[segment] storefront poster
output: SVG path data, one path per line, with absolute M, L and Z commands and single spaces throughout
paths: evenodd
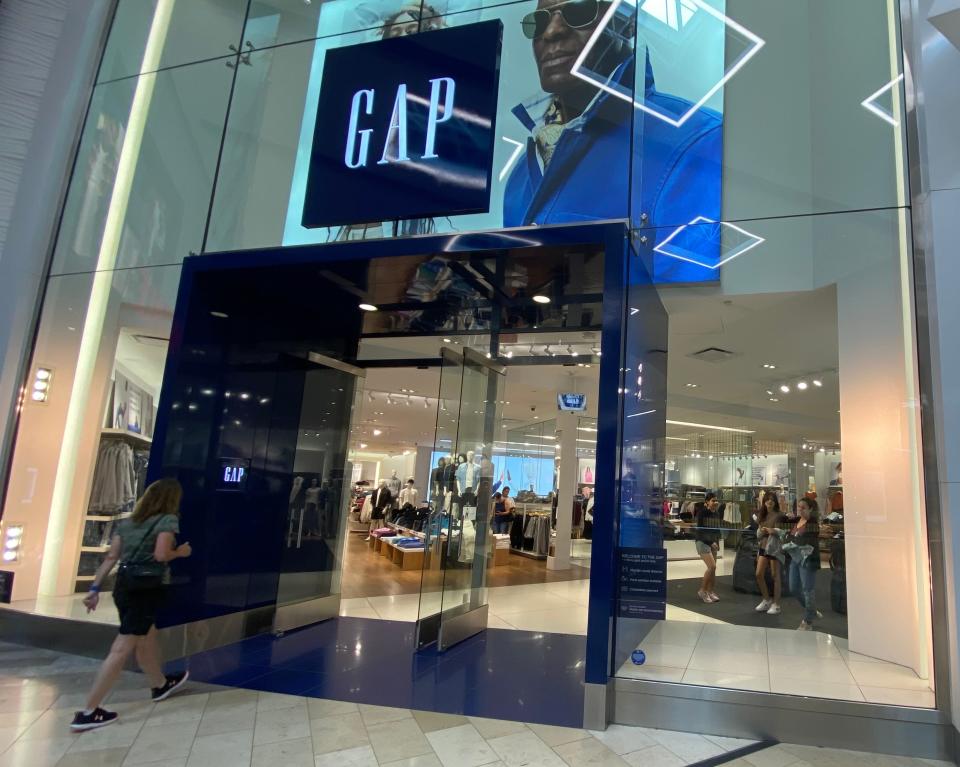
M 546 41 L 532 13 L 541 9 L 537 0 L 477 9 L 467 0 L 440 0 L 422 5 L 408 0 L 332 0 L 324 4 L 306 98 L 283 245 L 438 232 L 468 232 L 526 226 L 631 218 L 656 232 L 652 254 L 657 282 L 687 282 L 719 279 L 720 264 L 736 255 L 737 244 L 719 224 L 721 208 L 723 78 L 725 74 L 725 0 L 617 0 L 596 3 L 597 15 L 587 26 L 562 27 L 563 40 Z M 307 229 L 302 224 L 311 152 L 326 52 L 342 46 L 497 19 L 503 22 L 502 72 L 496 117 L 489 210 L 484 213 Z M 331 37 L 322 32 L 331 29 L 359 31 Z M 570 53 L 558 61 L 558 47 Z
M 619 567 L 619 617 L 664 620 L 666 615 L 667 552 L 665 548 L 621 548 Z

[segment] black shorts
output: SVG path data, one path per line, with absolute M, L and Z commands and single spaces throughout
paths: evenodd
M 156 622 L 159 611 L 165 603 L 167 595 L 167 586 L 160 586 L 154 588 L 131 591 L 120 588 L 114 590 L 113 597 L 119 613 L 120 621 L 119 634 L 124 635 L 145 636 Z

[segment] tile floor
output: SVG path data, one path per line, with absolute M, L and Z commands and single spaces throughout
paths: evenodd
M 588 765 L 678 767 L 730 755 L 729 765 L 745 767 L 866 767 L 879 762 L 890 767 L 948 767 L 951 763 L 782 744 L 736 758 L 740 749 L 756 745 L 740 739 L 614 725 L 604 732 L 463 716 L 197 684 L 171 700 L 155 705 L 147 700 L 141 675 L 124 673 L 109 703 L 122 717 L 117 725 L 78 735 L 67 730 L 72 711 L 80 704 L 98 662 L 2 642 L 0 648 L 0 767 L 275 767 L 579 767 Z
M 935 707 L 935 698 L 928 682 L 919 678 L 911 669 L 852 652 L 846 639 L 817 632 L 800 632 L 780 629 L 708 624 L 668 620 L 657 624 L 640 646 L 646 655 L 645 665 L 635 665 L 628 659 L 619 670 L 616 676 L 716 686 L 747 690 L 920 707 Z

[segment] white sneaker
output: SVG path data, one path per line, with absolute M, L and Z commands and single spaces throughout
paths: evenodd
M 781 608 L 779 604 L 773 603 L 766 612 L 772 615 L 780 614 Z
M 713 602 L 709 594 L 701 590 L 697 592 L 698 599 L 699 597 L 702 602 L 709 604 Z
M 756 606 L 755 611 L 760 612 L 767 612 L 772 605 L 772 601 L 768 599 L 764 599 Z
M 817 610 L 816 613 L 816 617 L 819 619 L 823 619 L 824 615 L 823 614 L 820 610 Z
M 797 630 L 800 631 L 810 631 L 813 627 L 805 621 L 802 621 Z
M 720 601 L 720 597 L 714 592 L 709 592 L 708 596 L 710 597 L 711 602 L 718 602 Z

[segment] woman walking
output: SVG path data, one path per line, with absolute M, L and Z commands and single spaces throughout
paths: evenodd
M 175 559 L 189 557 L 192 552 L 189 542 L 177 545 L 176 537 L 179 532 L 179 507 L 183 489 L 175 479 L 161 479 L 148 487 L 129 518 L 120 522 L 112 538 L 109 551 L 96 573 L 88 594 L 83 601 L 89 612 L 95 610 L 99 603 L 101 585 L 116 563 L 120 562 L 113 594 L 120 618 L 119 634 L 97 674 L 83 710 L 77 712 L 71 724 L 72 731 L 84 731 L 109 725 L 117 720 L 119 714 L 103 709 L 101 705 L 133 653 L 150 684 L 153 701 L 158 702 L 167 698 L 187 681 L 188 672 L 169 675 L 163 674 L 157 640 L 156 617 L 165 600 L 169 574 L 169 562 Z

